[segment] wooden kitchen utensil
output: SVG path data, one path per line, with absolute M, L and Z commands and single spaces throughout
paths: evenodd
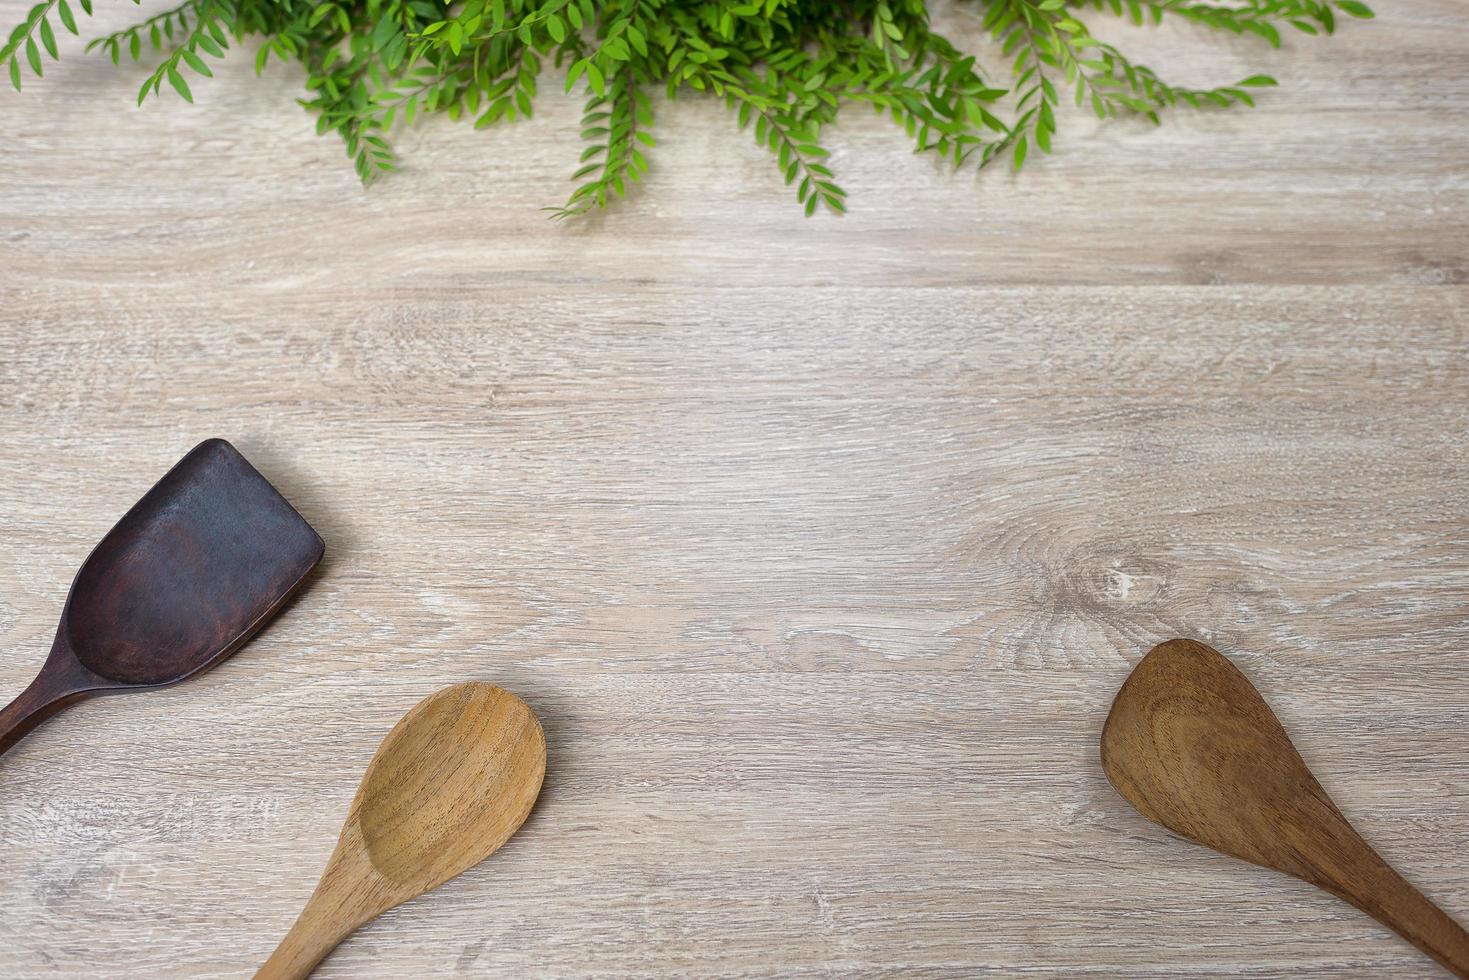
M 1301 878 L 1341 898 L 1382 922 L 1461 978 L 1469 976 L 1469 933 L 1411 886 L 1359 836 L 1314 778 L 1263 698 L 1238 669 L 1210 646 L 1177 638 L 1155 647 L 1135 668 L 1116 697 L 1102 734 L 1102 764 L 1113 786 L 1143 815 L 1191 840 L 1239 858 Z
M 211 667 L 234 652 L 276 613 L 323 555 L 323 541 L 293 508 L 228 442 L 214 438 L 194 448 L 133 506 L 90 554 L 73 581 L 48 658 L 31 685 L 0 713 L 0 754 L 47 717 L 88 696 L 170 685 Z
M 386 911 L 432 889 L 489 857 L 522 825 L 540 793 L 547 754 L 542 729 L 532 710 L 515 695 L 487 683 L 466 683 L 443 689 L 420 702 L 394 726 L 375 754 L 352 803 L 334 851 L 311 898 L 283 941 L 256 975 L 257 980 L 303 978 L 354 930 Z

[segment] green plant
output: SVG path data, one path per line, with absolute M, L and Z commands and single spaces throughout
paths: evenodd
M 1278 46 L 1283 27 L 1314 34 L 1333 31 L 1336 11 L 1364 19 L 1373 14 L 1360 0 L 1237 0 L 1228 4 L 1190 0 L 972 0 L 1007 63 L 1002 73 L 988 76 L 974 58 L 931 29 L 925 0 L 187 0 L 135 26 L 90 42 L 113 58 L 142 59 L 145 48 L 162 58 L 138 91 L 139 103 L 166 84 L 192 102 L 187 73 L 211 76 L 209 62 L 246 37 L 258 36 L 257 73 L 272 59 L 301 61 L 319 132 L 337 131 L 364 182 L 396 167 L 387 135 L 429 110 L 474 119 L 477 129 L 531 115 L 546 63 L 565 70 L 565 86 L 587 88 L 579 182 L 558 215 L 580 213 L 622 195 L 648 171 L 646 150 L 654 145 L 652 89 L 663 88 L 670 99 L 690 89 L 719 97 L 771 152 L 808 215 L 821 206 L 840 212 L 846 208 L 819 137 L 844 103 L 863 103 L 899 122 L 922 152 L 934 152 L 958 164 L 1007 157 L 1018 170 L 1032 151 L 1051 153 L 1063 89 L 1102 118 L 1134 113 L 1156 121 L 1165 107 L 1254 105 L 1250 89 L 1276 84 L 1265 74 L 1208 90 L 1175 86 L 1092 35 L 1080 17 L 1089 10 L 1110 12 L 1138 23 L 1176 17 Z M 0 49 L 0 63 L 19 90 L 26 65 L 39 77 L 45 53 L 58 57 L 54 20 L 75 35 L 78 31 L 72 0 L 41 0 Z M 90 15 L 93 0 L 74 0 Z

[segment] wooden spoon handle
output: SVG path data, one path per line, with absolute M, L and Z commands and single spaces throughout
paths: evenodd
M 353 928 L 342 929 L 314 914 L 313 906 L 308 904 L 276 949 L 255 974 L 255 980 L 304 980 L 324 958 L 352 932 Z
M 1351 874 L 1344 876 L 1328 874 L 1317 883 L 1383 923 L 1460 978 L 1469 978 L 1469 932 L 1403 878 L 1368 845 L 1358 839 L 1361 849 Z
M 22 693 L 0 711 L 0 756 L 6 752 L 43 721 L 86 695 L 76 690 L 67 678 L 58 675 L 48 664 Z

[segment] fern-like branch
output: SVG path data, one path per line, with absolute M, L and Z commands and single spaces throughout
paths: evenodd
M 1114 13 L 1141 25 L 1171 17 L 1279 46 L 1282 30 L 1331 35 L 1341 15 L 1370 19 L 1371 9 L 1354 0 L 973 0 L 1001 53 L 988 69 L 931 27 L 926 0 L 184 0 L 132 27 L 93 40 L 87 48 L 141 60 L 145 47 L 164 56 L 139 89 L 139 103 L 168 85 L 192 102 L 188 73 L 207 77 L 234 39 L 260 37 L 255 69 L 262 72 L 271 58 L 301 62 L 307 71 L 305 107 L 316 114 L 318 132 L 337 132 L 364 183 L 397 167 L 389 136 L 431 111 L 474 120 L 477 129 L 532 116 L 545 64 L 564 69 L 567 91 L 582 85 L 588 93 L 582 127 L 586 146 L 569 201 L 552 212 L 563 217 L 608 205 L 649 172 L 652 112 L 648 91 L 661 86 L 670 100 L 691 92 L 717 95 L 771 153 L 806 213 L 845 210 L 845 195 L 833 176 L 822 137 L 844 106 L 857 102 L 889 116 L 909 135 L 917 152 L 934 153 L 956 166 L 977 159 L 982 166 L 1005 154 L 1015 169 L 1054 149 L 1063 92 L 1101 118 L 1137 113 L 1158 123 L 1167 108 L 1249 106 L 1273 78 L 1260 74 L 1210 89 L 1176 86 L 1091 33 L 1083 19 L 1094 11 Z M 19 89 L 26 71 L 40 77 L 44 56 L 58 57 L 55 23 L 76 34 L 74 3 L 90 15 L 92 0 L 39 0 L 0 48 L 0 65 Z

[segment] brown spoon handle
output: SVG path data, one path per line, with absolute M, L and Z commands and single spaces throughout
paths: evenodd
M 108 683 L 82 666 L 59 634 L 42 668 L 27 688 L 0 712 L 0 756 L 6 752 L 41 723 L 63 709 L 108 687 Z
M 1352 830 L 1343 818 L 1337 838 L 1337 848 L 1322 848 L 1310 861 L 1321 876 L 1314 883 L 1348 902 L 1387 926 L 1460 978 L 1469 978 L 1469 932 L 1409 883 Z
M 48 663 L 25 690 L 0 711 L 0 755 L 2 755 L 42 722 L 71 704 L 85 697 L 86 693 L 78 690 L 72 680 L 56 670 Z
M 344 846 L 340 840 L 316 889 L 280 944 L 255 975 L 254 980 L 302 980 L 344 940 L 363 924 L 398 902 L 384 899 L 372 882 L 377 881 L 365 859 L 356 825 L 352 823 L 343 831 L 349 846 Z
M 332 927 L 330 922 L 321 921 L 309 906 L 298 918 L 276 949 L 255 975 L 255 980 L 305 980 L 322 960 L 354 930 L 349 928 L 344 931 Z

